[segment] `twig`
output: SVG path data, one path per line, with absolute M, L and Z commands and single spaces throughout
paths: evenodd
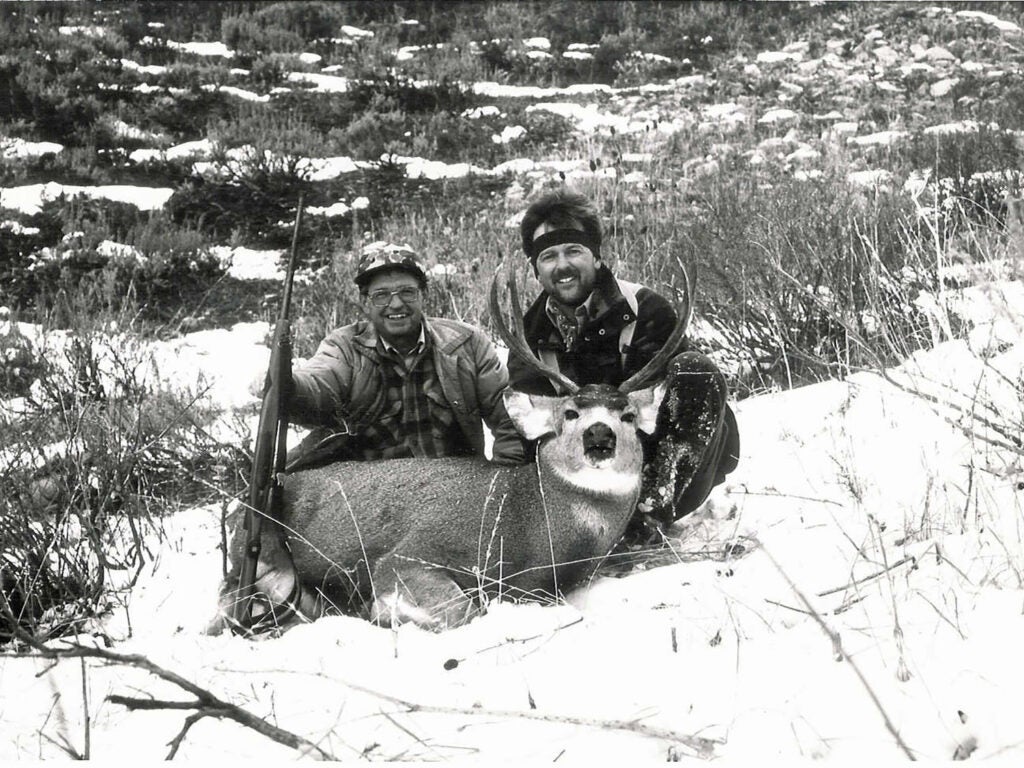
M 186 718 L 180 731 L 169 744 L 170 748 L 166 760 L 172 760 L 176 755 L 178 750 L 189 730 L 194 725 L 205 716 L 212 714 L 206 710 L 200 710 Z
M 823 597 L 846 590 L 856 585 L 861 584 L 879 577 L 900 566 L 910 562 L 916 565 L 917 559 L 915 556 L 906 556 L 893 564 L 874 573 L 855 580 L 850 581 L 844 585 L 817 593 L 817 597 Z M 922 554 L 927 553 L 927 548 Z
M 768 598 L 764 598 L 765 602 L 788 610 L 800 613 L 807 615 L 813 615 L 811 612 L 803 609 L 787 605 L 780 602 L 775 601 Z
M 421 704 L 352 683 L 345 682 L 346 686 L 353 690 L 379 698 L 404 707 L 410 712 L 467 715 L 495 718 L 513 718 L 567 724 L 604 729 L 628 731 L 653 738 L 663 739 L 681 744 L 693 751 L 694 756 L 706 759 L 714 757 L 715 746 L 724 743 L 721 739 L 703 737 L 628 720 L 612 720 L 543 713 L 532 710 L 500 710 L 479 708 Z
M 82 676 L 82 691 L 83 705 L 84 727 L 84 736 L 83 759 L 90 760 L 90 747 L 91 743 L 89 701 L 88 692 L 87 662 L 85 657 L 81 657 L 80 660 Z
M 744 488 L 741 490 L 730 490 L 731 494 L 738 493 L 749 496 L 759 496 L 788 498 L 838 506 L 844 506 L 842 502 L 837 501 L 830 499 L 814 497 L 776 491 L 775 492 L 765 491 L 751 491 Z
M 210 692 L 187 679 L 158 665 L 143 655 L 137 654 L 124 654 L 105 649 L 74 644 L 61 648 L 55 648 L 45 645 L 15 624 L 14 629 L 17 638 L 32 648 L 39 657 L 56 660 L 70 658 L 96 658 L 108 663 L 120 664 L 140 668 L 161 679 L 176 685 L 196 697 L 194 707 L 200 710 L 199 714 L 232 720 L 259 733 L 276 742 L 321 759 L 336 760 L 334 756 L 317 745 L 296 734 L 278 727 L 238 706 L 220 699 Z M 12 619 L 12 613 L 5 597 L 0 591 L 0 613 Z M 135 708 L 144 708 L 138 701 L 113 695 L 107 700 L 126 702 L 131 701 Z M 170 704 L 169 709 L 185 709 L 181 702 L 159 702 L 159 704 Z M 155 705 L 146 708 L 161 708 Z M 3 652 L 0 656 L 11 655 Z M 18 654 L 21 659 L 26 654 Z
M 812 617 L 822 630 L 831 640 L 836 651 L 841 654 L 841 658 L 846 659 L 880 714 L 886 727 L 908 759 L 916 762 L 916 757 L 903 740 L 877 696 L 858 666 L 843 648 L 839 634 L 831 629 L 810 602 L 804 593 L 800 590 L 766 548 L 762 548 L 766 555 L 809 612 Z

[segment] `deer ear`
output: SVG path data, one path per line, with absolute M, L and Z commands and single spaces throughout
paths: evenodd
M 658 410 L 666 392 L 666 386 L 664 382 L 660 382 L 650 387 L 627 394 L 631 402 L 637 410 L 637 429 L 651 435 L 655 429 Z
M 503 397 L 507 412 L 521 435 L 528 440 L 534 440 L 551 433 L 555 432 L 553 416 L 553 404 L 559 402 L 561 398 L 531 395 L 507 388 L 503 393 Z

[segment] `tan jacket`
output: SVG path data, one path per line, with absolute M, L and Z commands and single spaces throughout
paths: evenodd
M 493 461 L 504 463 L 521 463 L 524 459 L 524 445 L 505 409 L 502 393 L 508 384 L 508 373 L 490 341 L 482 331 L 468 324 L 444 318 L 423 318 L 426 330 L 430 337 L 435 366 L 441 388 L 468 443 L 479 456 L 484 456 L 484 435 L 481 421 L 485 422 L 494 436 Z M 384 385 L 377 352 L 378 335 L 372 324 L 364 320 L 334 330 L 323 340 L 314 356 L 293 371 L 294 388 L 289 403 L 290 421 L 307 426 L 357 430 L 360 425 L 374 422 L 384 406 Z

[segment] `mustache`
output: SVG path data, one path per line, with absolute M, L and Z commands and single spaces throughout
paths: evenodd
M 566 267 L 557 270 L 552 273 L 552 279 L 556 281 L 566 277 L 579 277 L 579 271 L 571 267 Z

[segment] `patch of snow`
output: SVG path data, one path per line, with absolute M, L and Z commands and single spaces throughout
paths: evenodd
M 110 240 L 103 240 L 96 248 L 97 253 L 108 258 L 120 258 L 132 260 L 142 263 L 146 262 L 146 257 L 135 247 Z
M 201 86 L 202 90 L 210 92 L 222 92 L 249 101 L 260 103 L 267 103 L 270 99 L 270 95 L 261 95 L 251 91 L 233 86 L 210 84 L 205 84 Z
M 860 146 L 890 146 L 898 141 L 906 138 L 910 135 L 904 131 L 890 130 L 859 136 L 853 136 L 848 139 L 848 143 Z
M 458 267 L 452 264 L 443 264 L 439 263 L 428 269 L 428 274 L 436 278 L 450 277 L 458 274 L 459 270 Z
M 310 83 L 315 86 L 315 90 L 325 92 L 343 93 L 349 91 L 349 78 L 319 73 L 295 72 L 289 72 L 288 79 L 289 82 L 305 83 Z
M 848 173 L 846 178 L 853 185 L 865 187 L 876 187 L 886 185 L 892 182 L 893 178 L 892 172 L 886 169 L 872 169 Z
M 464 110 L 461 114 L 462 117 L 470 119 L 478 119 L 482 117 L 496 117 L 501 115 L 500 111 L 497 106 L 489 105 Z
M 173 193 L 174 189 L 119 185 L 87 186 L 63 185 L 55 182 L 0 189 L 0 207 L 11 208 L 30 215 L 40 212 L 45 201 L 56 199 L 62 195 L 70 197 L 81 194 L 93 199 L 104 199 L 131 204 L 142 210 L 153 210 L 162 208 Z
M 340 27 L 340 32 L 350 38 L 355 40 L 373 38 L 376 34 L 372 31 L 366 30 L 348 25 L 344 25 Z
M 351 210 L 350 206 L 340 201 L 326 207 L 311 206 L 305 209 L 310 215 L 318 215 L 330 218 L 344 216 Z
M 324 158 L 310 158 L 301 160 L 298 169 L 307 174 L 310 181 L 324 181 L 334 179 L 340 176 L 363 169 L 371 168 L 375 164 L 364 161 L 356 161 L 347 156 L 337 156 Z
M 527 129 L 519 124 L 514 126 L 506 126 L 502 131 L 500 135 L 491 135 L 492 142 L 496 144 L 507 144 L 520 138 L 526 135 Z
M 947 96 L 960 82 L 959 78 L 946 78 L 930 84 L 929 91 L 933 97 L 940 97 Z
M 223 42 L 192 42 L 182 43 L 168 40 L 166 44 L 169 48 L 196 55 L 208 57 L 234 58 L 235 53 L 229 49 Z
M 36 227 L 29 227 L 23 226 L 20 222 L 11 220 L 0 221 L 0 229 L 3 229 L 16 235 L 30 236 L 39 234 L 40 230 Z
M 135 150 L 129 154 L 129 159 L 133 162 L 139 163 L 150 160 L 173 160 L 191 158 L 208 158 L 214 151 L 213 142 L 207 138 L 186 142 L 165 150 L 151 149 L 146 148 Z
M 939 46 L 934 46 L 925 50 L 924 57 L 933 62 L 951 61 L 956 61 L 956 57 L 947 49 Z
M 776 64 L 790 61 L 795 62 L 800 62 L 803 58 L 802 53 L 798 52 L 774 51 L 766 51 L 758 54 L 756 58 L 757 63 L 762 64 Z
M 419 178 L 435 179 L 450 178 L 463 178 L 469 175 L 492 175 L 493 171 L 475 166 L 468 163 L 456 163 L 452 164 L 415 157 L 409 157 L 386 155 L 382 159 L 405 166 L 407 176 L 412 179 Z
M 994 15 L 979 11 L 962 10 L 955 13 L 955 16 L 962 19 L 975 20 L 991 25 L 1001 32 L 1006 32 L 1018 34 L 1022 31 L 1019 25 L 1012 22 L 1000 19 Z
M 163 137 L 157 134 L 137 128 L 118 119 L 114 121 L 112 125 L 115 135 L 123 138 L 153 141 L 161 140 Z
M 88 37 L 102 37 L 106 32 L 105 28 L 100 26 L 78 26 L 68 25 L 68 26 L 58 26 L 58 33 L 62 35 L 82 35 Z
M 524 47 L 538 49 L 548 51 L 551 47 L 551 43 L 549 39 L 544 37 L 535 37 L 529 38 L 523 40 Z
M 63 145 L 55 142 L 33 142 L 18 138 L 6 138 L 0 137 L 0 157 L 7 159 L 37 157 L 49 154 L 57 154 L 64 150 Z
M 257 250 L 241 247 L 216 246 L 210 250 L 227 269 L 228 275 L 239 280 L 265 280 L 278 281 L 284 278 L 284 270 L 281 266 L 283 251 L 277 250 Z
M 299 62 L 312 65 L 320 63 L 322 60 L 322 55 L 310 52 L 303 52 L 298 55 Z
M 672 59 L 669 57 L 662 55 L 638 50 L 631 53 L 630 57 L 654 63 L 671 63 Z
M 161 65 L 142 65 L 130 60 L 123 58 L 119 60 L 123 69 L 132 71 L 136 71 L 144 74 L 158 76 L 164 74 L 168 71 L 168 67 Z
M 561 54 L 563 58 L 578 60 L 591 60 L 594 58 L 592 53 L 588 51 L 566 51 Z
M 821 158 L 821 153 L 808 145 L 803 145 L 785 157 L 786 163 L 806 163 L 815 161 Z
M 562 96 L 573 96 L 603 94 L 610 94 L 615 91 L 611 86 L 603 84 L 578 84 L 560 88 L 549 88 L 534 86 L 523 86 L 505 85 L 490 81 L 481 81 L 472 84 L 472 92 L 477 95 L 485 96 L 491 98 L 533 98 L 538 99 Z
M 976 120 L 964 120 L 955 122 L 942 124 L 926 127 L 922 132 L 929 135 L 946 135 L 964 133 L 975 133 L 979 131 L 981 126 Z M 994 131 L 998 130 L 999 126 L 994 123 L 990 123 L 987 128 Z
M 757 120 L 759 124 L 776 124 L 786 122 L 790 122 L 799 118 L 800 114 L 790 109 L 778 108 L 769 110 Z
M 902 58 L 901 53 L 886 45 L 873 49 L 872 53 L 883 65 L 890 66 L 894 65 Z
M 526 52 L 526 56 L 531 59 L 538 60 L 544 59 L 548 59 L 552 58 L 552 55 L 546 51 L 538 50 L 530 50 Z

